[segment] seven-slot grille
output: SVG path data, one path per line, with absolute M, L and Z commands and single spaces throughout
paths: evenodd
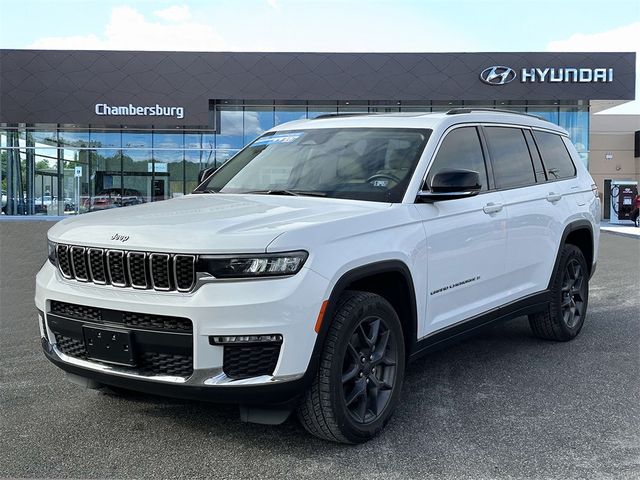
M 132 287 L 138 289 L 153 289 L 163 291 L 169 291 L 176 290 L 184 293 L 192 290 L 196 282 L 195 268 L 196 264 L 196 256 L 187 254 L 176 254 L 154 253 L 83 247 L 61 244 L 57 244 L 57 260 L 58 268 L 64 278 L 87 282 L 92 282 L 98 284 L 108 284 L 120 287 Z

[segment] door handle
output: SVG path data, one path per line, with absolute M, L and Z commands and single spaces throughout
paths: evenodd
M 553 192 L 551 192 L 547 195 L 546 200 L 552 203 L 554 203 L 560 200 L 561 200 L 562 196 L 561 194 L 556 194 Z
M 503 204 L 501 203 L 495 203 L 491 202 L 487 204 L 483 207 L 483 209 L 484 213 L 489 214 L 493 214 L 499 212 L 503 209 Z

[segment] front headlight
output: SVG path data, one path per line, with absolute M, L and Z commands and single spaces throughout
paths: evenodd
M 57 266 L 57 244 L 48 239 L 47 240 L 48 254 L 48 258 L 51 263 L 55 266 Z
M 208 273 L 216 278 L 248 278 L 282 276 L 294 275 L 301 269 L 308 256 L 307 251 L 296 251 L 274 254 L 240 255 L 231 256 L 201 255 L 198 260 L 197 271 Z

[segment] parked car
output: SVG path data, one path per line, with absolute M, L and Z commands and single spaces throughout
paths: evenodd
M 639 194 L 635 196 L 633 209 L 630 216 L 636 227 L 640 227 L 640 194 Z
M 75 203 L 73 199 L 69 197 L 64 197 L 64 208 L 65 212 L 74 211 L 75 209 Z
M 6 213 L 7 199 L 7 192 L 3 190 L 1 192 L 1 208 L 3 213 Z
M 96 194 L 91 201 L 90 211 L 102 210 L 107 209 L 141 204 L 145 202 L 144 198 L 140 191 L 133 189 L 109 188 L 103 190 Z
M 50 212 L 57 213 L 57 206 L 58 202 L 56 198 L 50 195 L 42 195 L 44 196 L 34 198 L 34 212 L 37 214 L 47 214 Z
M 526 314 L 534 334 L 547 340 L 566 341 L 577 337 L 586 321 L 590 279 L 597 264 L 600 206 L 596 187 L 564 129 L 536 117 L 497 111 L 458 109 L 445 113 L 398 115 L 393 114 L 319 118 L 280 125 L 261 136 L 213 173 L 207 173 L 192 195 L 120 211 L 106 211 L 59 222 L 48 231 L 49 259 L 37 275 L 35 298 L 45 356 L 78 383 L 95 388 L 106 386 L 171 396 L 239 403 L 243 420 L 264 423 L 282 423 L 293 410 L 309 433 L 330 441 L 361 443 L 381 432 L 399 402 L 407 362 L 483 327 Z

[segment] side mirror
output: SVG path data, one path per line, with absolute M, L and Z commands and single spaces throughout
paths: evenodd
M 438 201 L 456 199 L 469 197 L 477 195 L 481 191 L 481 186 L 478 172 L 470 170 L 457 169 L 439 171 L 433 178 L 430 185 L 423 185 L 422 190 L 418 192 L 417 197 L 419 201 L 430 203 Z
M 211 175 L 216 169 L 215 167 L 210 167 L 200 171 L 198 175 L 198 184 L 202 183 L 205 179 Z

